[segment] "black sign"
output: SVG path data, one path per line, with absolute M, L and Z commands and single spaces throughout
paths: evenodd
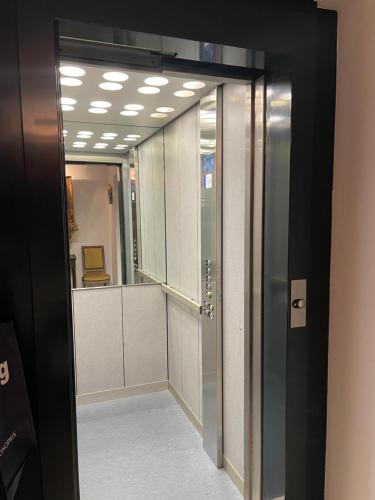
M 0 493 L 8 500 L 13 500 L 16 492 L 25 462 L 36 441 L 34 429 L 21 360 L 12 321 L 0 324 L 0 484 Z

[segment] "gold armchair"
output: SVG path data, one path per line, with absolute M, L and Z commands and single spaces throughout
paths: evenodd
M 84 287 L 91 284 L 98 284 L 106 286 L 110 281 L 110 275 L 105 272 L 104 246 L 82 246 L 82 257 L 83 271 L 82 282 Z

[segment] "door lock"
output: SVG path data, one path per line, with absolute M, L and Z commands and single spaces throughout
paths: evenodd
M 292 301 L 292 307 L 296 309 L 301 309 L 305 308 L 306 304 L 306 301 L 303 299 L 296 299 Z
M 290 312 L 291 324 L 291 328 L 297 328 L 306 327 L 306 320 L 307 298 L 307 279 L 301 279 L 299 280 L 291 280 L 291 305 Z

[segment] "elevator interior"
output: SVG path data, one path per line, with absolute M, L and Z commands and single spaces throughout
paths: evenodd
M 245 469 L 245 429 L 244 350 L 245 314 L 244 310 L 245 242 L 245 170 L 250 168 L 250 146 L 252 91 L 250 79 L 227 78 L 190 72 L 155 71 L 94 61 L 62 58 L 60 62 L 61 100 L 68 194 L 68 223 L 72 225 L 70 246 L 77 407 L 169 390 L 203 438 L 202 445 L 216 467 L 223 467 L 243 494 Z M 105 285 L 84 282 L 85 269 L 83 247 L 103 247 L 105 273 L 109 278 Z

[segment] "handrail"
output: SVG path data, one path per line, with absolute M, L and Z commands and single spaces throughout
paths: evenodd
M 153 283 L 161 285 L 161 288 L 164 293 L 174 298 L 198 314 L 202 314 L 203 309 L 201 305 L 190 298 L 186 296 L 147 273 L 141 269 L 138 268 L 136 271 L 141 277 L 148 280 Z
M 198 303 L 194 301 L 194 300 L 182 294 L 173 288 L 163 283 L 162 282 L 161 287 L 163 292 L 171 296 L 176 299 L 180 302 L 199 314 L 202 314 L 202 306 Z
M 163 283 L 159 280 L 153 277 L 153 276 L 138 268 L 136 271 L 138 275 L 144 279 L 148 280 L 152 283 L 158 284 L 162 284 Z

